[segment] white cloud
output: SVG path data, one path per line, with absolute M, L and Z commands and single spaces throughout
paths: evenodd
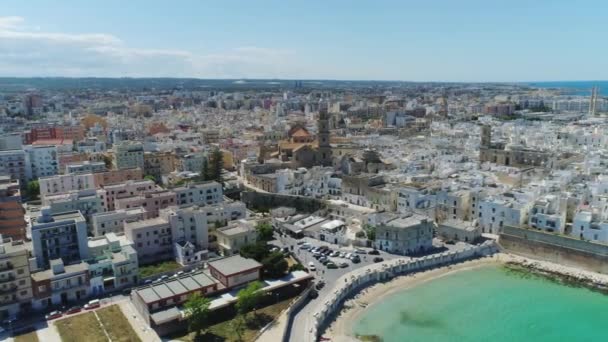
M 151 77 L 160 76 L 216 78 L 288 77 L 295 56 L 294 52 L 290 51 L 252 46 L 238 47 L 218 53 L 198 54 L 183 50 L 135 48 L 129 46 L 127 42 L 113 35 L 101 33 L 77 33 L 49 32 L 25 26 L 25 18 L 14 16 L 9 17 L 0 17 L 0 76 L 130 76 L 135 77 L 140 76 Z

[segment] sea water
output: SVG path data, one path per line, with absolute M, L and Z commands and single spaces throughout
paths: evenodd
M 368 308 L 353 326 L 353 334 L 379 336 L 384 342 L 397 341 L 593 341 L 608 341 L 608 296 L 583 288 L 571 287 L 524 272 L 515 272 L 502 266 L 486 266 L 481 268 L 460 271 L 419 285 L 410 289 L 395 293 Z

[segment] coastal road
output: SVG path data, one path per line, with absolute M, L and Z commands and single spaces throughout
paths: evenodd
M 315 265 L 317 269 L 315 276 L 317 280 L 324 280 L 326 284 L 318 293 L 318 297 L 312 300 L 297 313 L 293 322 L 291 329 L 289 341 L 313 341 L 314 338 L 311 333 L 312 325 L 312 315 L 319 310 L 334 288 L 336 281 L 344 275 L 354 270 L 373 264 L 372 258 L 376 255 L 368 255 L 360 254 L 362 262 L 358 264 L 354 264 L 346 259 L 336 258 L 331 258 L 338 262 L 345 261 L 350 265 L 346 268 L 328 269 L 316 260 L 309 251 L 298 249 L 297 242 L 304 240 L 314 246 L 326 245 L 333 250 L 349 252 L 353 252 L 355 248 L 343 247 L 310 238 L 306 238 L 298 240 L 288 237 L 279 237 L 270 243 L 282 247 L 293 247 L 293 251 L 295 255 L 303 264 L 307 264 L 312 261 Z M 459 250 L 468 245 L 463 243 L 458 243 L 454 245 L 445 245 L 438 240 L 434 240 L 434 246 L 443 250 Z M 403 258 L 403 256 L 395 255 L 380 251 L 380 255 L 384 260 L 388 260 L 396 258 Z M 360 248 L 367 251 L 372 250 L 369 248 Z

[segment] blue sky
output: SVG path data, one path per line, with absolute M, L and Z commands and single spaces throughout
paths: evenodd
M 3 0 L 0 9 L 0 76 L 109 76 L 158 77 L 339 79 L 433 81 L 520 81 L 608 79 L 607 37 L 608 1 L 489 0 L 437 0 L 367 1 L 359 0 L 205 1 L 107 0 L 91 1 L 59 0 L 55 1 Z

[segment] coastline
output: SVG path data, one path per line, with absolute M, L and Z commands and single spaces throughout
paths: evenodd
M 490 265 L 498 265 L 517 266 L 527 271 L 551 278 L 572 283 L 580 282 L 582 286 L 589 288 L 594 287 L 600 287 L 603 293 L 608 286 L 608 275 L 600 274 L 565 266 L 504 253 L 497 253 L 493 255 L 439 268 L 402 276 L 385 283 L 378 283 L 364 289 L 352 298 L 346 301 L 338 314 L 322 335 L 332 341 L 345 342 L 359 341 L 352 333 L 354 323 L 363 315 L 367 308 L 381 302 L 385 298 L 397 292 L 403 291 L 457 272 L 468 270 Z

